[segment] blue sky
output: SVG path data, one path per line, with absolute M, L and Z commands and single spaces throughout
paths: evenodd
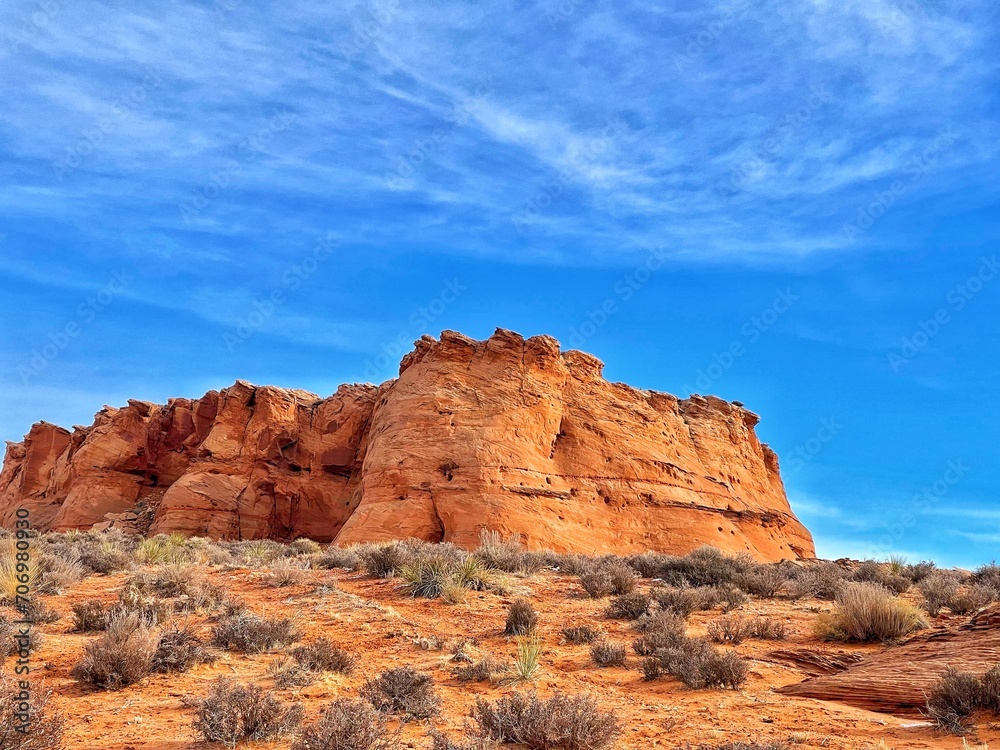
M 738 0 L 716 4 L 566 0 L 457 3 L 165 2 L 140 6 L 85 0 L 14 1 L 0 9 L 0 292 L 7 318 L 0 334 L 0 438 L 17 441 L 34 420 L 87 425 L 103 403 L 197 395 L 240 378 L 331 393 L 341 381 L 386 380 L 413 339 L 448 328 L 483 338 L 499 325 L 527 335 L 545 333 L 604 358 L 609 378 L 684 395 L 692 391 L 740 400 L 763 416 L 758 433 L 779 452 L 790 497 L 826 557 L 901 554 L 965 567 L 991 560 L 1000 544 L 998 317 L 1000 5 L 946 0 Z

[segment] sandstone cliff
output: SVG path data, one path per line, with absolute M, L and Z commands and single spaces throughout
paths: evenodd
M 143 533 L 175 532 L 224 538 L 305 537 L 343 543 L 411 537 L 474 546 L 483 527 L 519 536 L 529 547 L 581 552 L 688 551 L 705 544 L 770 560 L 814 556 L 811 536 L 790 511 L 774 453 L 755 437 L 756 414 L 712 396 L 682 399 L 603 380 L 601 361 L 578 351 L 561 352 L 555 339 L 499 331 L 481 343 L 453 332 L 421 339 L 401 363 L 399 378 L 381 385 L 344 385 L 331 397 L 241 382 L 197 400 L 175 399 L 164 406 L 132 400 L 125 408 L 104 407 L 92 426 L 69 431 L 47 423 L 35 424 L 22 443 L 9 443 L 0 477 L 0 525 L 11 525 L 17 507 L 28 507 L 36 528 L 57 529 L 120 526 Z

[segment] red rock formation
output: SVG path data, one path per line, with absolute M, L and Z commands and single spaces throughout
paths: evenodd
M 452 332 L 421 339 L 403 361 L 398 379 L 379 386 L 343 386 L 332 397 L 242 383 L 193 401 L 178 398 L 163 406 L 134 401 L 122 409 L 104 408 L 92 427 L 68 431 L 43 423 L 34 426 L 22 444 L 9 444 L 0 481 L 0 524 L 10 525 L 17 507 L 28 507 L 37 528 L 67 529 L 115 524 L 153 533 L 174 532 L 230 538 L 309 537 L 343 543 L 411 537 L 474 546 L 483 527 L 517 535 L 531 547 L 585 552 L 688 551 L 705 544 L 766 559 L 813 557 L 812 538 L 790 511 L 774 454 L 755 437 L 756 414 L 714 397 L 683 399 L 605 381 L 599 360 L 578 351 L 561 352 L 555 340 L 545 336 L 528 339 L 502 329 L 482 343 Z
M 856 665 L 838 673 L 814 677 L 798 684 L 779 688 L 778 692 L 788 695 L 835 701 L 869 710 L 908 716 L 918 716 L 925 710 L 927 697 L 936 681 L 951 667 L 978 675 L 983 674 L 1000 660 L 1000 605 L 994 604 L 958 627 L 941 627 L 916 636 L 903 645 L 864 659 Z

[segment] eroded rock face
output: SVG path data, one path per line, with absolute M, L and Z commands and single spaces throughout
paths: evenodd
M 34 526 L 44 529 L 84 528 L 114 524 L 145 533 L 172 532 L 226 538 L 311 538 L 344 543 L 412 537 L 474 546 L 483 527 L 519 536 L 529 547 L 581 552 L 688 551 L 705 544 L 770 560 L 814 556 L 811 536 L 790 511 L 773 453 L 755 437 L 756 414 L 714 397 L 683 399 L 605 381 L 599 360 L 578 351 L 561 352 L 555 339 L 499 331 L 484 342 L 450 332 L 421 339 L 403 361 L 398 379 L 379 386 L 344 385 L 331 397 L 241 382 L 197 400 L 176 399 L 163 406 L 134 401 L 122 409 L 103 408 L 92 427 L 69 431 L 44 423 L 35 425 L 23 443 L 9 444 L 0 479 L 0 524 L 10 525 L 19 506 L 30 509 Z

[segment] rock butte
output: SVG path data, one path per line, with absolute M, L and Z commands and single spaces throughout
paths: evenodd
M 754 435 L 758 417 L 738 404 L 700 395 L 685 399 L 605 381 L 600 360 L 579 351 L 561 352 L 557 341 L 544 335 L 527 339 L 502 329 L 483 342 L 446 330 L 438 340 L 425 335 L 402 361 L 399 378 L 380 385 L 344 385 L 332 397 L 242 382 L 196 400 L 172 399 L 164 406 L 133 400 L 124 408 L 104 407 L 91 426 L 68 430 L 43 422 L 34 425 L 22 443 L 8 443 L 0 483 L 0 525 L 12 526 L 18 507 L 29 509 L 33 526 L 42 530 L 119 527 L 143 534 L 172 533 L 234 539 L 309 537 L 344 544 L 412 537 L 473 547 L 484 528 L 519 537 L 530 548 L 618 554 L 654 550 L 682 554 L 705 544 L 767 560 L 815 556 L 811 535 L 791 512 L 774 453 Z

